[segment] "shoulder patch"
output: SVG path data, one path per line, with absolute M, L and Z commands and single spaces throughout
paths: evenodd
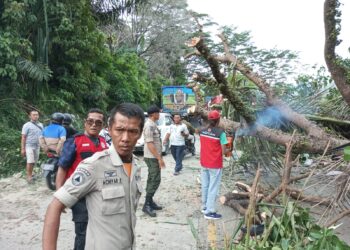
M 108 155 L 109 155 L 109 151 L 107 148 L 106 150 L 94 153 L 91 157 L 87 158 L 82 161 L 84 163 L 92 163 L 99 159 Z

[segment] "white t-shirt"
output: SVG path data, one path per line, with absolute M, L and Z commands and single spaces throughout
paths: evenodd
M 179 146 L 185 145 L 185 137 L 182 136 L 181 133 L 183 130 L 184 134 L 189 134 L 189 132 L 186 125 L 184 124 L 172 124 L 170 127 L 169 131 L 170 135 L 170 145 Z

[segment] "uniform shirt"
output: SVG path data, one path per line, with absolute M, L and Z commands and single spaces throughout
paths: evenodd
M 158 153 L 159 154 L 163 153 L 162 152 L 161 134 L 159 129 L 158 128 L 156 123 L 150 119 L 147 119 L 146 123 L 145 124 L 143 132 L 144 138 L 144 157 L 147 158 L 155 158 L 155 156 L 151 153 L 149 149 L 148 150 L 147 142 L 153 142 L 155 146 Z
M 182 136 L 181 131 L 188 135 L 189 133 L 189 132 L 186 125 L 182 123 L 180 124 L 172 124 L 169 129 L 170 137 L 170 145 L 178 146 L 182 146 L 185 145 L 185 138 L 186 137 Z
M 22 135 L 25 135 L 26 137 L 26 146 L 33 147 L 39 147 L 39 137 L 40 137 L 42 132 L 43 126 L 40 122 L 36 122 L 30 121 L 26 123 L 25 123 L 22 128 Z
M 142 192 L 141 177 L 141 168 L 138 167 L 135 157 L 132 162 L 131 175 L 129 178 L 118 154 L 113 145 L 108 149 L 97 153 L 81 162 L 71 177 L 65 183 L 54 195 L 59 200 L 67 207 L 72 207 L 80 198 L 85 197 L 88 211 L 89 221 L 87 229 L 86 242 L 85 249 L 106 250 L 115 249 L 119 250 L 130 249 L 134 248 L 135 239 L 136 211 L 138 202 Z

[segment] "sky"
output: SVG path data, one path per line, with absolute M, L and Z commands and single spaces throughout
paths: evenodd
M 270 49 L 275 48 L 283 50 L 287 49 L 298 52 L 301 64 L 314 64 L 325 65 L 323 53 L 324 41 L 323 6 L 325 0 L 187 0 L 190 9 L 196 12 L 208 14 L 220 25 L 232 25 L 238 28 L 239 32 L 246 31 L 250 31 L 254 44 L 259 48 Z M 341 8 L 342 14 L 342 30 L 339 38 L 343 40 L 341 46 L 335 51 L 344 57 L 350 57 L 348 50 L 350 46 L 350 0 L 340 0 L 343 4 Z

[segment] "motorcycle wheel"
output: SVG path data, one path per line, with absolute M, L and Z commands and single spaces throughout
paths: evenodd
M 50 171 L 46 177 L 46 183 L 49 189 L 50 189 L 54 191 L 56 190 L 56 184 L 55 186 L 56 177 L 56 173 L 58 172 L 54 172 Z

